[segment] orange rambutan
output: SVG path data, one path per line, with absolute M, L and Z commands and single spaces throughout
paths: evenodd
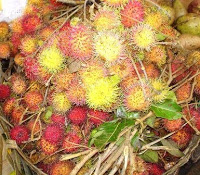
M 16 65 L 23 67 L 24 62 L 25 58 L 22 54 L 18 53 L 19 54 L 15 55 L 14 61 Z
M 11 77 L 12 91 L 16 94 L 18 95 L 24 93 L 26 90 L 27 86 L 25 80 L 19 75 L 13 74 Z
M 138 81 L 138 77 L 134 76 L 136 75 L 132 73 L 131 72 L 128 76 L 123 79 L 120 83 L 120 85 L 123 90 L 130 89 L 134 83 Z
M 73 104 L 80 106 L 85 104 L 86 102 L 86 93 L 85 89 L 80 81 L 75 79 L 75 81 L 74 79 L 67 90 L 67 94 L 69 101 Z
M 17 106 L 13 108 L 11 115 L 11 120 L 14 125 L 15 123 L 15 125 L 20 123 L 24 118 L 26 118 L 25 114 L 24 116 L 25 108 L 24 107 L 20 105 L 21 106 Z
M 31 133 L 32 131 L 34 135 L 40 132 L 41 127 L 39 121 L 35 122 L 37 121 L 35 119 L 31 119 L 27 124 L 26 126 Z
M 35 111 L 39 110 L 41 103 L 42 105 L 43 99 L 43 95 L 38 91 L 28 91 L 24 96 L 24 101 L 27 106 L 31 111 Z
M 162 25 L 159 27 L 159 31 L 167 37 L 167 38 L 172 39 L 172 40 L 177 38 L 179 34 L 177 30 L 175 30 L 172 26 L 166 25 Z
M 48 37 L 52 35 L 54 31 L 54 28 L 50 26 L 45 26 L 47 27 L 42 28 L 39 33 L 39 38 L 43 41 L 45 41 Z
M 123 8 L 120 13 L 121 15 L 121 20 L 122 24 L 126 27 L 131 27 L 139 22 L 143 21 L 144 19 L 144 8 L 142 2 L 141 2 L 137 0 L 133 0 L 135 1 L 130 0 Z
M 22 54 L 26 55 L 26 56 L 31 54 L 35 52 L 33 51 L 36 51 L 37 47 L 37 40 L 34 36 L 28 35 L 24 36 L 21 40 L 20 49 Z
M 3 21 L 1 22 L 0 23 L 0 40 L 2 40 L 6 39 L 7 35 L 8 37 L 9 31 L 9 26 L 7 22 Z
M 73 162 L 67 161 L 61 161 L 56 163 L 52 166 L 51 170 L 50 175 L 70 175 L 70 174 L 74 167 L 75 166 Z
M 43 138 L 41 138 L 40 143 L 40 144 L 42 151 L 43 152 L 48 155 L 50 155 L 54 153 L 58 150 L 58 146 L 55 144 L 51 143 L 45 139 Z
M 9 43 L 5 42 L 0 42 L 0 61 L 2 59 L 6 59 L 10 56 L 11 52 L 11 51 Z
M 41 27 L 42 23 L 41 19 L 36 15 L 24 15 L 22 19 L 22 27 L 25 33 L 30 33 L 35 31 Z
M 11 23 L 11 29 L 13 33 L 17 33 L 21 35 L 25 33 L 24 32 L 22 26 L 22 18 L 16 18 L 18 19 L 14 19 Z
M 145 70 L 146 72 L 148 77 L 154 79 L 159 77 L 160 75 L 160 71 L 156 65 L 154 64 L 144 64 Z M 144 77 L 144 74 L 143 75 Z
M 90 59 L 92 57 L 93 53 L 93 45 L 92 30 L 87 26 L 80 23 L 72 27 L 70 31 L 69 43 L 70 49 L 70 56 L 75 59 L 84 60 Z
M 194 92 L 198 95 L 200 95 L 200 75 L 197 75 L 196 78 L 196 83 L 194 88 Z
M 181 119 L 172 120 L 164 119 L 163 119 L 164 127 L 167 131 L 172 132 L 180 129 L 184 123 L 185 122 Z
M 10 98 L 8 99 L 4 102 L 2 109 L 3 109 L 4 116 L 5 115 L 6 116 L 10 116 L 10 115 L 12 112 L 13 108 L 14 108 L 16 103 L 16 99 L 14 98 Z
M 190 95 L 191 95 L 191 91 L 192 87 L 191 86 L 191 82 L 188 82 L 186 83 L 176 90 L 175 94 L 176 94 L 177 101 L 183 101 L 189 99 Z

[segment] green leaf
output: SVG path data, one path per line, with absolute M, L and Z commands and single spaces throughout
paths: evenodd
M 171 101 L 177 102 L 177 99 L 175 93 L 173 91 L 169 91 L 166 97 L 166 99 L 173 100 Z
M 46 109 L 45 114 L 44 112 L 43 120 L 48 123 L 50 122 L 50 119 L 53 113 L 53 108 L 50 106 L 49 105 Z
M 151 116 L 153 117 L 149 117 L 146 121 L 146 124 L 152 128 L 154 128 L 154 124 L 155 122 L 156 116 Z
M 158 161 L 158 153 L 156 151 L 150 150 L 148 150 L 140 156 L 144 161 L 153 163 L 157 163 Z
M 134 125 L 135 121 L 131 119 L 115 119 L 115 120 L 107 122 L 104 123 L 94 130 L 93 130 L 91 135 L 90 137 L 89 144 L 90 146 L 94 144 L 98 149 L 102 149 L 103 148 L 109 143 L 113 142 L 117 140 L 118 136 L 122 130 L 126 127 L 128 127 Z
M 157 35 L 156 33 L 156 37 L 158 41 L 162 41 L 166 39 L 166 36 L 161 33 L 158 33 Z
M 167 147 L 170 149 L 166 151 L 168 152 L 172 155 L 177 157 L 181 157 L 185 155 L 176 147 L 174 146 L 176 145 L 174 145 L 167 140 L 166 139 L 164 139 L 160 141 L 162 142 L 160 143 L 164 144 L 162 145 Z
M 180 113 L 182 109 L 177 103 L 171 100 L 166 100 L 165 102 L 161 103 L 153 104 L 151 107 L 151 109 L 157 117 L 165 118 L 171 120 L 173 120 L 178 119 L 182 117 L 181 113 Z
M 140 116 L 139 112 L 127 112 L 125 108 L 122 106 L 120 107 L 116 110 L 116 116 L 119 118 L 136 119 L 140 117 Z
M 138 151 L 138 150 L 141 146 L 141 144 L 139 140 L 139 132 L 136 132 L 134 136 L 133 136 L 131 140 L 131 144 L 134 149 L 134 151 Z

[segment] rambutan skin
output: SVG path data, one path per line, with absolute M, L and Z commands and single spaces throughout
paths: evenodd
M 11 90 L 9 86 L 8 85 L 0 84 L 0 101 L 3 100 L 4 100 L 10 96 L 11 92 Z
M 149 175 L 161 175 L 165 172 L 163 168 L 161 168 L 158 164 L 152 163 L 148 163 L 147 166 L 147 170 L 148 168 Z
M 62 143 L 64 135 L 64 129 L 61 125 L 57 124 L 49 124 L 45 129 L 43 132 L 43 135 L 44 139 L 53 144 L 60 145 Z
M 15 107 L 16 99 L 14 98 L 10 98 L 6 100 L 3 105 L 3 112 L 5 116 L 9 116 L 12 112 L 13 108 Z
M 33 119 L 31 119 L 27 124 L 26 126 L 30 132 L 34 132 L 32 133 L 35 134 L 39 133 L 41 128 L 40 125 L 39 121 L 35 122 L 37 121 Z M 32 131 L 33 129 L 35 131 Z
M 52 114 L 51 119 L 52 123 L 56 123 L 61 125 L 65 125 L 66 116 L 65 115 L 57 114 L 53 113 L 55 114 Z
M 22 67 L 24 63 L 25 58 L 22 54 L 18 53 L 19 54 L 15 55 L 14 61 L 16 65 L 21 66 Z
M 178 130 L 182 127 L 183 123 L 184 123 L 182 119 L 172 120 L 165 119 L 163 120 L 164 124 L 164 127 L 167 131 L 172 132 Z
M 191 84 L 192 83 L 188 82 L 186 83 L 178 89 L 177 89 L 175 93 L 177 98 L 177 101 L 183 101 L 189 99 L 191 92 L 191 87 L 192 89 Z
M 0 40 L 5 39 L 9 33 L 9 26 L 7 22 L 3 21 L 1 22 L 0 23 Z
M 28 140 L 29 138 L 29 133 L 28 129 L 24 126 L 20 125 L 21 126 L 15 126 L 11 129 L 10 134 L 11 139 L 16 141 L 17 144 L 21 144 L 23 142 Z
M 90 109 L 88 112 L 88 116 L 90 121 L 96 126 L 97 126 L 107 121 L 107 119 L 108 121 L 110 117 L 109 113 L 101 111 Z
M 11 52 L 11 51 L 9 43 L 5 42 L 0 42 L 0 61 L 2 59 L 6 59 L 10 56 Z
M 56 152 L 58 149 L 57 145 L 52 143 L 48 141 L 42 137 L 40 141 L 40 145 L 42 150 L 45 154 L 50 155 Z
M 74 163 L 73 163 L 69 161 L 61 161 L 63 162 L 58 162 L 53 165 L 51 169 L 50 175 L 70 175 L 70 174 L 74 167 Z
M 26 77 L 30 79 L 31 80 L 36 80 L 38 75 L 38 70 L 39 72 L 38 68 L 39 66 L 37 60 L 30 57 L 26 57 L 25 61 L 24 62 L 24 69 Z
M 13 74 L 11 78 L 12 90 L 14 93 L 18 95 L 24 93 L 26 90 L 27 86 L 25 81 L 22 77 L 22 76 L 14 74 Z
M 22 19 L 22 27 L 25 33 L 30 33 L 35 31 L 41 26 L 42 22 L 40 18 L 36 15 L 25 15 Z
M 144 17 L 144 8 L 141 2 L 139 1 L 129 1 L 124 7 L 121 11 L 120 14 L 121 12 L 121 16 L 122 24 L 126 27 L 131 27 L 136 24 L 139 22 L 137 21 L 143 21 Z
M 71 153 L 77 150 L 77 146 L 78 148 L 77 144 L 80 144 L 81 140 L 81 139 L 77 134 L 73 133 L 68 133 L 65 137 L 63 142 L 62 147 L 64 150 L 64 152 L 69 153 Z
M 68 116 L 68 118 L 73 124 L 78 125 L 82 125 L 85 121 L 87 118 L 87 108 L 83 107 L 75 106 L 77 107 L 75 107 L 69 111 L 67 118 Z
M 21 121 L 27 116 L 23 116 L 24 114 L 25 108 L 22 106 L 16 106 L 18 107 L 14 107 L 11 114 L 11 119 L 12 123 L 17 124 L 17 126 L 20 122 Z

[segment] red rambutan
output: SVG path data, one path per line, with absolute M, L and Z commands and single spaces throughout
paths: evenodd
M 161 168 L 158 164 L 152 163 L 148 163 L 147 166 L 147 170 L 148 168 L 149 175 L 161 175 L 165 172 L 163 168 Z
M 41 148 L 44 153 L 48 155 L 50 155 L 56 152 L 58 149 L 57 145 L 50 142 L 43 138 L 41 138 L 40 143 Z
M 182 119 L 178 119 L 174 120 L 163 119 L 164 125 L 164 127 L 167 131 L 172 132 L 177 130 L 180 129 L 183 124 L 184 123 Z
M 140 22 L 144 20 L 144 9 L 143 5 L 140 1 L 134 0 L 136 1 L 132 1 L 130 0 L 124 7 L 121 11 L 120 13 L 121 13 L 122 24 L 126 27 L 131 27 L 136 24 L 137 24 L 139 20 Z
M 25 104 L 26 104 L 28 108 L 32 111 L 34 111 L 38 110 L 43 101 L 43 95 L 38 91 L 30 91 L 26 93 L 24 97 Z
M 63 125 L 65 125 L 65 122 L 66 116 L 59 114 L 52 114 L 51 119 L 51 120 L 53 123 L 57 123 Z
M 43 133 L 43 135 L 44 139 L 53 144 L 54 144 L 58 145 L 62 143 L 64 136 L 64 129 L 61 125 L 57 124 L 49 124 L 45 129 Z
M 12 98 L 8 99 L 4 102 L 3 107 L 3 111 L 4 115 L 9 116 L 11 114 L 16 102 L 15 98 Z
M 41 26 L 42 22 L 40 18 L 36 15 L 25 15 L 22 19 L 22 27 L 25 32 L 26 33 L 30 33 L 35 31 Z
M 70 47 L 70 56 L 75 59 L 84 60 L 90 59 L 92 57 L 93 53 L 93 47 L 92 32 L 90 28 L 85 25 L 81 24 L 77 24 L 77 25 L 72 27 L 70 31 L 69 43 Z
M 74 163 L 69 161 L 60 161 L 62 162 L 58 162 L 53 165 L 51 169 L 50 175 L 70 175 L 70 174 L 74 167 Z
M 76 125 L 80 125 L 84 123 L 87 117 L 87 108 L 83 107 L 79 107 L 78 106 L 74 107 L 71 111 L 69 111 L 68 117 L 71 122 Z
M 79 144 L 81 141 L 81 139 L 77 134 L 73 133 L 68 133 L 65 137 L 63 142 L 62 147 L 64 150 L 64 152 L 70 153 L 76 151 L 77 147 L 78 147 L 77 144 Z
M 21 37 L 22 39 L 23 35 L 19 33 L 12 33 L 10 40 L 13 46 L 13 47 L 18 49 L 21 43 Z
M 103 123 L 108 120 L 110 116 L 109 113 L 101 111 L 90 109 L 88 112 L 88 116 L 90 121 L 95 125 L 97 126 Z
M 26 77 L 30 79 L 31 80 L 36 80 L 37 78 L 38 72 L 38 68 L 39 64 L 38 64 L 37 60 L 30 57 L 26 57 L 25 61 L 24 62 L 24 69 Z
M 4 100 L 10 96 L 11 91 L 9 86 L 8 85 L 0 84 L 0 101 L 3 100 Z
M 16 141 L 17 144 L 21 144 L 23 142 L 28 140 L 29 138 L 29 133 L 28 129 L 24 126 L 20 125 L 22 126 L 16 126 L 11 129 L 10 134 L 11 139 Z

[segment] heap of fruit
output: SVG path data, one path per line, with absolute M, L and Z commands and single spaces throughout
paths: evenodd
M 160 175 L 176 164 L 191 140 L 194 134 L 199 134 L 200 126 L 200 110 L 194 102 L 198 101 L 200 93 L 200 77 L 199 73 L 200 51 L 196 50 L 183 51 L 177 44 L 173 45 L 182 35 L 176 29 L 172 27 L 175 17 L 174 9 L 167 4 L 157 4 L 152 1 L 140 0 L 104 0 L 99 4 L 93 3 L 88 10 L 84 5 L 75 5 L 71 7 L 53 0 L 30 0 L 22 17 L 13 21 L 10 25 L 5 22 L 0 22 L 0 60 L 4 61 L 14 59 L 15 66 L 7 68 L 12 70 L 12 75 L 8 77 L 2 72 L 2 81 L 0 85 L 0 104 L 2 108 L 3 122 L 9 125 L 9 138 L 15 141 L 18 146 L 32 163 L 35 171 L 42 170 L 45 174 L 56 175 L 82 175 L 89 172 L 98 175 L 109 174 Z

